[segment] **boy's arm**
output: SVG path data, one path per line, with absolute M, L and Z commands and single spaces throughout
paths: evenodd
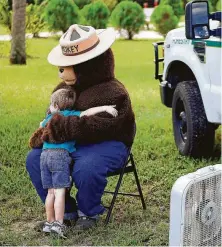
M 104 106 L 94 107 L 82 112 L 81 111 L 80 117 L 86 116 L 90 116 L 95 115 L 102 112 L 106 112 L 110 114 L 114 117 L 117 117 L 118 115 L 118 111 L 113 107 L 117 107 L 114 105 L 106 105 Z
M 48 123 L 52 116 L 51 112 L 50 114 L 48 114 L 44 120 L 40 122 L 40 129 L 42 126 L 42 128 L 46 126 L 47 122 Z
M 43 127 L 43 123 L 44 121 L 45 120 L 41 121 L 39 127 Z

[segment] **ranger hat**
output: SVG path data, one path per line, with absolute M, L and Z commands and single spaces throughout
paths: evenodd
M 79 64 L 89 60 L 100 55 L 106 51 L 112 45 L 115 40 L 115 31 L 111 29 L 100 29 L 96 30 L 90 26 L 84 26 L 76 24 L 70 26 L 66 33 L 65 33 L 60 37 L 59 45 L 52 49 L 48 56 L 48 60 L 50 64 L 58 66 L 69 66 Z

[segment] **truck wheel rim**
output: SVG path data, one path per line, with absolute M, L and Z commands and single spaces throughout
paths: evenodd
M 180 98 L 177 103 L 175 115 L 176 115 L 176 118 L 177 128 L 180 134 L 181 138 L 184 143 L 187 141 L 187 124 L 186 113 L 184 107 L 183 101 Z

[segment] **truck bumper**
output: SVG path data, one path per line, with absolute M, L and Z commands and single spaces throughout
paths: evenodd
M 173 94 L 174 90 L 172 89 L 167 81 L 163 81 L 159 83 L 160 92 L 161 100 L 164 105 L 171 108 L 172 106 L 172 102 Z

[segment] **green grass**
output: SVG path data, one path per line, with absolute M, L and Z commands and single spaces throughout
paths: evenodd
M 137 121 L 137 133 L 133 149 L 140 179 L 148 210 L 143 211 L 139 200 L 119 197 L 115 207 L 111 223 L 104 229 L 102 221 L 95 230 L 80 234 L 70 231 L 68 240 L 55 240 L 32 230 L 33 224 L 38 220 L 45 219 L 44 208 L 37 195 L 31 183 L 25 168 L 25 161 L 28 150 L 28 140 L 32 132 L 38 127 L 39 123 L 44 117 L 51 91 L 59 82 L 57 68 L 48 64 L 46 58 L 51 48 L 58 44 L 56 39 L 34 39 L 28 40 L 27 47 L 28 58 L 26 66 L 10 66 L 8 56 L 11 42 L 0 42 L 0 152 L 0 209 L 0 245 L 126 245 L 168 245 L 169 219 L 169 204 L 171 187 L 178 177 L 205 166 L 218 163 L 220 159 L 215 157 L 210 160 L 197 160 L 180 156 L 176 150 L 172 134 L 171 111 L 162 105 L 160 101 L 158 82 L 153 79 L 154 70 L 152 41 L 117 41 L 113 46 L 116 62 L 116 77 L 125 84 L 130 94 Z M 134 178 L 130 175 L 125 177 L 122 190 L 131 191 L 136 191 Z M 115 181 L 110 181 L 109 186 L 114 189 Z M 107 203 L 109 198 L 104 198 Z M 218 150 L 220 145 L 218 139 Z

